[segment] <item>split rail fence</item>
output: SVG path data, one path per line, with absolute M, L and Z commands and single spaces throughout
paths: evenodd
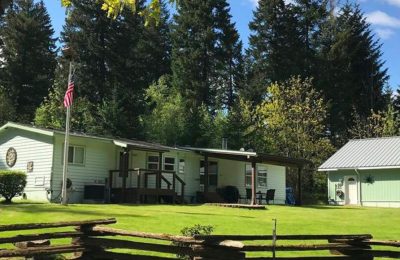
M 275 237 L 268 235 L 214 235 L 189 237 L 122 230 L 103 226 L 116 223 L 115 219 L 70 222 L 0 225 L 0 253 L 0 258 L 28 257 L 36 257 L 40 260 L 44 256 L 61 254 L 68 258 L 79 259 L 135 259 L 140 260 L 155 259 L 175 259 L 178 255 L 197 260 L 204 259 L 251 259 L 255 260 L 270 259 L 374 259 L 374 257 L 393 258 L 400 258 L 400 241 L 385 241 L 373 240 L 371 235 L 367 234 L 361 235 L 279 235 Z M 307 256 L 285 257 L 281 256 L 283 251 L 292 251 L 294 255 L 303 255 L 305 251 L 327 251 L 326 256 Z M 269 256 L 258 257 L 252 256 L 254 252 L 269 252 Z M 280 243 L 270 243 L 275 239 L 279 241 L 302 241 L 294 244 Z M 29 230 L 37 230 L 46 229 L 40 233 L 32 234 L 24 234 Z M 11 231 L 17 231 L 23 235 L 6 235 Z M 391 248 L 391 250 L 381 249 L 372 249 L 372 245 L 381 248 Z M 63 228 L 62 232 L 58 230 L 47 232 L 53 228 Z M 73 231 L 63 231 L 67 227 L 74 227 Z M 329 241 L 324 243 L 317 244 L 313 241 Z M 5 249 L 1 249 L 5 245 L 9 246 Z

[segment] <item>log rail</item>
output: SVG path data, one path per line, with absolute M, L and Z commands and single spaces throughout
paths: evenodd
M 374 240 L 371 234 L 325 235 L 280 235 L 276 237 L 277 241 L 302 241 L 291 244 L 285 243 L 277 245 L 271 243 L 273 237 L 269 235 L 220 235 L 198 236 L 191 237 L 116 229 L 105 225 L 117 223 L 115 219 L 48 223 L 21 224 L 9 225 L 0 225 L 0 247 L 4 244 L 12 244 L 17 248 L 0 249 L 0 258 L 25 257 L 32 257 L 75 253 L 73 259 L 175 259 L 176 255 L 187 256 L 194 260 L 207 259 L 251 259 L 255 260 L 276 259 L 372 259 L 376 257 L 393 258 L 400 258 L 400 250 L 388 250 L 392 247 L 400 248 L 400 241 L 388 241 Z M 319 251 L 330 252 L 330 254 L 322 256 L 308 256 L 286 257 L 284 251 L 299 252 L 306 252 Z M 64 239 L 70 237 L 71 243 L 51 245 L 51 239 Z M 23 234 L 23 230 L 46 229 L 46 232 L 35 234 Z M 6 236 L 9 231 L 21 231 L 19 235 Z M 250 257 L 249 253 L 258 252 L 265 256 Z M 63 228 L 63 231 L 56 230 L 52 233 L 47 230 L 53 228 Z M 278 256 L 274 258 L 269 255 L 274 251 Z M 72 231 L 64 231 L 65 227 L 72 227 Z M 122 252 L 114 251 L 114 249 L 126 249 Z M 379 250 L 371 248 L 379 245 Z M 154 252 L 159 253 L 160 256 L 154 256 Z M 259 241 L 254 244 L 250 241 Z

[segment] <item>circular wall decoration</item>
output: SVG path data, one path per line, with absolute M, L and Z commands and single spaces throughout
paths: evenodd
M 11 148 L 8 149 L 6 155 L 6 162 L 9 167 L 13 167 L 16 163 L 17 159 L 17 153 L 15 149 L 11 147 Z

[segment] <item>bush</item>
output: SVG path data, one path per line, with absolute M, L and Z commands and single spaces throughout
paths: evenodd
M 219 188 L 217 191 L 219 195 L 223 198 L 225 202 L 230 203 L 238 203 L 239 197 L 239 191 L 237 187 L 233 186 L 226 186 L 222 188 Z
M 5 198 L 5 203 L 11 203 L 13 198 L 16 196 L 20 196 L 22 193 L 25 187 L 27 182 L 26 179 L 26 174 L 22 171 L 0 170 L 0 196 Z
M 184 236 L 191 237 L 193 237 L 197 235 L 211 235 L 214 230 L 214 227 L 210 225 L 200 225 L 198 224 L 192 227 L 186 227 L 181 230 L 181 234 Z M 190 257 L 185 255 L 177 254 L 177 259 L 181 259 L 188 260 L 192 259 Z M 189 246 L 185 243 L 173 242 L 172 244 L 176 246 L 185 247 Z

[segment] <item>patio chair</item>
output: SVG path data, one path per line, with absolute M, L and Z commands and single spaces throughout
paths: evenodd
M 241 200 L 245 200 L 245 203 L 249 203 L 247 202 L 251 201 L 252 195 L 252 190 L 250 189 L 246 189 L 246 195 L 244 196 L 240 195 L 239 198 Z
M 276 189 L 269 189 L 268 191 L 267 189 L 266 196 L 266 202 L 268 205 L 270 200 L 271 201 L 272 199 L 274 205 L 275 190 Z

